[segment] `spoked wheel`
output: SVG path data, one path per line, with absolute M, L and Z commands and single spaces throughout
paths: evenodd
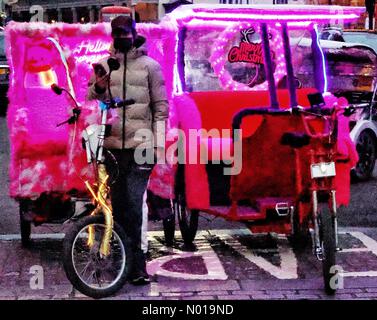
M 19 206 L 20 224 L 21 239 L 21 243 L 23 247 L 29 247 L 31 243 L 31 222 L 26 220 L 25 218 L 25 214 L 27 211 L 27 204 L 25 201 L 21 201 Z
M 376 160 L 376 142 L 373 134 L 367 131 L 363 131 L 357 140 L 356 147 L 359 156 L 359 160 L 355 168 L 352 172 L 353 178 L 358 181 L 365 181 L 369 179 L 372 175 L 375 166 Z
M 125 249 L 126 237 L 122 228 L 115 221 L 110 244 L 110 255 L 106 257 L 102 257 L 100 253 L 100 248 L 105 229 L 104 216 L 88 216 L 73 224 L 71 229 L 66 234 L 63 244 L 63 263 L 66 274 L 73 286 L 82 293 L 86 295 L 97 299 L 113 295 L 122 288 L 126 281 L 127 276 L 126 267 L 126 253 Z M 94 243 L 88 246 L 89 233 L 90 226 L 94 234 Z
M 171 215 L 170 217 L 163 219 L 163 226 L 164 230 L 165 242 L 166 246 L 170 247 L 173 246 L 175 233 L 175 215 Z
M 320 242 L 322 250 L 322 260 L 323 276 L 325 288 L 326 293 L 331 295 L 336 293 L 336 288 L 334 284 L 333 278 L 335 274 L 334 268 L 336 265 L 336 242 L 335 235 L 334 220 L 327 206 L 322 206 L 321 211 L 318 218 L 319 222 L 319 228 Z
M 195 238 L 197 232 L 198 226 L 199 210 L 192 210 L 188 209 L 186 205 L 186 201 L 183 193 L 177 193 L 174 202 L 174 210 L 179 222 L 180 229 L 183 240 L 186 245 L 192 245 Z

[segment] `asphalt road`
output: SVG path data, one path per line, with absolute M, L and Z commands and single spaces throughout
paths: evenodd
M 9 161 L 9 143 L 7 126 L 6 122 L 6 118 L 0 116 L 0 234 L 4 234 L 18 232 L 19 228 L 18 219 L 18 204 L 12 199 L 8 195 L 9 177 L 8 173 Z

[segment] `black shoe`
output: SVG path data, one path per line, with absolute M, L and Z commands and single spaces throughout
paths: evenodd
M 149 251 L 145 253 L 144 256 L 146 261 L 148 261 L 152 260 L 151 254 Z
M 150 279 L 148 274 L 145 272 L 136 272 L 135 274 L 130 277 L 130 283 L 134 285 L 146 285 L 150 283 Z

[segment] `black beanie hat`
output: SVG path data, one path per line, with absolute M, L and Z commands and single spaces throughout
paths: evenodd
M 132 33 L 134 40 L 136 37 L 136 25 L 134 20 L 129 16 L 126 16 L 122 15 L 115 18 L 111 21 L 112 35 L 113 36 L 115 36 L 122 33 Z

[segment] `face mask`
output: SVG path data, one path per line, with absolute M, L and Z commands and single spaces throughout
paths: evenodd
M 114 48 L 119 51 L 123 53 L 127 53 L 132 47 L 133 43 L 133 39 L 129 38 L 114 38 Z

